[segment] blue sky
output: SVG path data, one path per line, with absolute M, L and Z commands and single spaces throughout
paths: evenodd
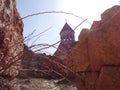
M 21 17 L 22 17 L 35 13 L 47 11 L 63 11 L 73 13 L 83 18 L 88 20 L 88 21 L 92 23 L 94 19 L 95 20 L 99 20 L 100 18 L 100 14 L 108 8 L 112 7 L 114 5 L 120 5 L 120 0 L 28 0 L 17 0 L 17 7 Z M 33 44 L 39 44 L 41 43 L 52 44 L 60 40 L 59 33 L 61 30 L 66 21 L 67 21 L 68 24 L 73 28 L 81 22 L 83 21 L 81 19 L 70 15 L 60 14 L 44 14 L 42 15 L 35 16 L 28 18 L 27 18 L 23 20 L 24 24 L 24 33 L 23 31 L 24 37 L 28 35 L 34 30 L 36 30 L 33 36 L 38 34 L 42 32 L 47 29 L 49 29 L 48 31 L 40 35 L 39 39 L 35 42 L 34 41 L 39 37 L 34 38 L 27 42 L 26 43 L 30 46 Z M 75 34 L 76 40 L 82 28 L 90 28 L 91 24 L 90 24 L 86 22 L 85 23 L 81 25 L 77 30 L 76 28 Z M 46 49 L 41 52 L 48 52 L 49 54 L 53 54 L 56 49 L 52 48 L 48 49 Z

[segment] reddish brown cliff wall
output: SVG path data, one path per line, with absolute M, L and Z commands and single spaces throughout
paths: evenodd
M 17 11 L 16 6 L 16 1 L 14 0 L 0 0 L 0 75 L 3 79 L 4 78 L 10 79 L 14 77 L 18 74 L 18 70 L 20 65 L 21 57 L 23 49 L 23 36 L 22 38 L 23 24 L 21 19 L 20 21 L 20 17 Z M 6 90 L 8 89 L 1 89 L 2 86 L 1 85 L 0 89 L 2 90 Z M 0 79 L 1 82 L 0 83 L 4 80 L 2 79 Z M 5 84 L 1 84 L 3 85 Z
M 15 0 L 1 0 L 0 7 L 0 69 L 5 68 L 7 69 L 3 72 L 4 71 L 0 70 L 0 74 L 11 76 L 15 76 L 17 73 L 16 69 L 18 68 L 13 66 L 16 64 L 15 62 L 15 64 L 10 66 L 8 70 L 6 66 L 7 65 L 8 65 L 12 62 L 16 61 L 16 59 L 18 63 L 19 62 L 21 58 L 20 57 L 22 53 L 23 47 L 23 42 L 22 31 L 23 25 L 21 19 L 20 21 L 20 17 L 16 9 L 16 5 Z M 14 69 L 16 70 L 11 70 Z M 19 66 L 18 64 L 17 66 Z
M 95 21 L 92 26 L 91 29 L 92 30 L 82 30 L 82 31 L 79 37 L 79 41 L 72 49 L 70 53 L 70 56 L 68 60 L 68 67 L 72 69 L 72 72 L 73 70 L 75 74 L 77 79 L 77 84 L 78 90 L 119 90 L 120 88 L 120 77 L 119 79 L 120 73 L 120 32 L 120 6 L 115 6 L 105 11 L 101 16 L 101 21 Z
M 23 25 L 22 20 L 20 20 L 20 17 L 18 11 L 17 13 L 16 5 L 16 1 L 14 0 L 0 0 L 0 90 L 14 90 L 11 87 L 11 86 L 8 80 L 9 80 L 15 77 L 18 73 L 20 66 L 21 62 L 21 58 L 23 50 L 23 35 L 22 37 Z

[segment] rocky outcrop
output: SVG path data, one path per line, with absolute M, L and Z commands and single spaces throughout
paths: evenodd
M 17 11 L 16 6 L 16 1 L 14 0 L 1 0 L 0 3 L 0 76 L 3 78 L 5 78 L 9 80 L 15 77 L 18 73 L 18 72 L 20 65 L 21 59 L 23 48 L 23 36 L 22 38 L 23 24 L 21 19 L 20 21 L 20 17 Z M 3 90 L 8 90 L 6 89 L 0 89 Z M 0 88 L 2 87 L 1 85 Z
M 0 90 L 12 90 L 12 88 L 8 80 L 1 77 L 0 78 Z
M 120 25 L 119 27 L 120 21 L 120 6 L 116 6 L 112 7 L 113 8 L 107 10 L 101 15 L 101 19 L 102 19 L 100 24 L 99 25 L 99 29 L 98 27 L 95 31 L 91 30 L 91 32 L 88 38 L 89 39 L 88 43 L 89 47 L 90 54 L 89 52 L 90 57 L 90 61 L 92 65 L 91 65 L 93 70 L 99 70 L 102 64 L 103 65 L 119 65 L 120 63 L 120 47 L 119 49 L 120 42 L 120 38 L 119 40 L 120 36 L 119 37 L 120 29 Z
M 120 6 L 115 6 L 105 11 L 101 16 L 101 19 L 102 20 L 93 22 L 93 24 L 90 30 L 85 30 L 87 29 L 82 30 L 79 37 L 79 42 L 71 49 L 70 56 L 68 60 L 68 67 L 72 69 L 74 72 L 77 79 L 76 81 L 77 83 L 78 90 L 85 90 L 83 89 L 90 90 L 119 90 L 120 88 L 119 76 L 120 74 L 119 70 L 120 68 L 120 34 L 119 36 L 120 32 Z
M 62 61 L 57 58 L 53 56 L 50 56 L 45 54 L 39 53 L 35 53 L 31 50 L 29 49 L 31 48 L 27 48 L 29 47 L 25 45 L 24 48 L 24 53 L 21 67 L 18 77 L 21 78 L 40 78 L 51 79 L 55 79 L 59 78 L 64 77 L 65 73 L 63 68 L 64 64 L 62 67 L 62 62 L 59 61 Z
M 120 66 L 114 66 L 116 67 L 112 66 L 103 66 L 101 70 L 100 77 L 99 75 L 98 81 L 96 86 L 96 90 L 119 90 L 120 88 L 120 76 L 119 78 L 120 74 Z
M 16 8 L 16 4 L 15 0 L 1 0 L 0 5 L 0 70 L 1 68 L 0 73 L 1 75 L 10 76 L 16 76 L 18 73 L 18 66 L 19 66 L 22 53 L 23 49 L 23 42 L 22 31 L 23 25 L 19 15 Z
M 88 29 L 83 29 L 81 32 L 80 36 L 79 34 L 79 41 L 72 49 L 71 53 L 70 53 L 68 62 L 67 62 L 69 66 L 69 68 L 73 69 L 75 70 L 71 70 L 76 72 L 81 71 L 85 71 L 89 65 L 90 62 L 88 58 L 89 58 L 88 53 L 88 45 L 85 43 L 89 43 L 88 42 L 87 38 L 90 32 Z M 74 66 L 75 64 L 75 68 Z

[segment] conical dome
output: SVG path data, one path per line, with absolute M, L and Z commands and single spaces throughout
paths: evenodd
M 68 22 L 66 22 L 61 31 L 60 34 L 65 31 L 67 31 L 74 32 L 72 28 L 66 23 Z

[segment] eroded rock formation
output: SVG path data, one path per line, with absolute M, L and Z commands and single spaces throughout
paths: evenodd
M 120 31 L 120 6 L 115 6 L 105 11 L 101 16 L 101 19 L 102 20 L 93 22 L 93 24 L 90 30 L 85 29 L 81 31 L 79 38 L 79 42 L 73 47 L 70 53 L 70 56 L 68 60 L 68 67 L 72 69 L 72 71 L 74 71 L 76 78 L 77 86 L 78 90 L 119 90 L 120 88 L 120 77 L 119 79 L 120 73 Z
M 23 24 L 21 19 L 20 21 L 20 17 L 17 11 L 16 6 L 16 1 L 14 0 L 0 0 L 0 76 L 5 79 L 10 80 L 10 79 L 15 77 L 18 73 L 18 70 L 20 66 L 21 59 L 23 48 L 23 36 L 22 38 Z M 1 90 L 6 90 L 8 89 L 1 89 L 3 87 L 1 85 L 0 87 Z

